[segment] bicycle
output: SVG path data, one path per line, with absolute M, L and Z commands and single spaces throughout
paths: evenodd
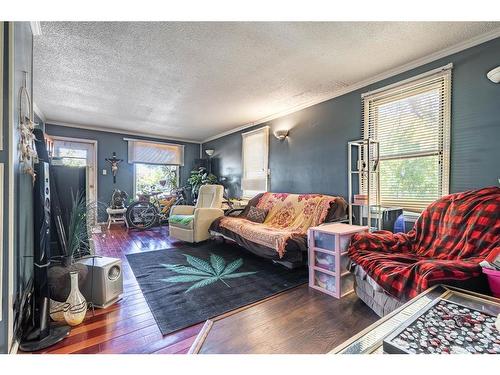
M 186 200 L 185 193 L 185 188 L 174 189 L 173 195 L 162 199 L 159 195 L 163 194 L 163 192 L 157 191 L 141 194 L 138 200 L 132 203 L 127 207 L 126 218 L 130 227 L 140 230 L 146 230 L 158 224 L 161 225 L 168 222 L 169 213 L 172 206 L 177 205 L 185 204 Z

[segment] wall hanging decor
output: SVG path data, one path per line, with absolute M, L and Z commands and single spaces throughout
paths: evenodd
M 118 166 L 123 160 L 116 157 L 116 153 L 114 151 L 111 158 L 106 158 L 105 160 L 111 164 L 111 169 L 113 177 L 113 183 L 116 183 L 116 177 L 118 170 Z
M 37 153 L 35 147 L 35 138 L 33 131 L 36 124 L 33 122 L 33 114 L 30 96 L 27 89 L 27 83 L 28 73 L 24 71 L 23 83 L 19 92 L 19 142 L 18 146 L 21 168 L 22 172 L 31 175 L 34 184 L 35 177 L 34 164 L 37 160 Z

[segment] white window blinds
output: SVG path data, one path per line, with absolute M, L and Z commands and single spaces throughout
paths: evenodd
M 184 145 L 161 143 L 131 139 L 124 139 L 128 141 L 128 163 L 135 163 L 151 164 L 164 165 L 176 165 L 180 166 L 184 165 Z
M 253 131 L 242 134 L 242 151 L 243 171 L 241 184 L 244 198 L 251 198 L 257 194 L 268 190 L 268 161 L 269 139 L 269 127 L 264 127 Z
M 363 123 L 363 138 L 371 138 L 380 141 L 380 190 L 381 204 L 385 206 L 397 206 L 413 211 L 421 211 L 430 203 L 448 193 L 449 183 L 449 148 L 451 92 L 451 65 L 447 66 L 395 85 L 363 95 L 364 118 Z

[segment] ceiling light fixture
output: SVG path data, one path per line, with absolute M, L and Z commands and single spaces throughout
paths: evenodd
M 214 150 L 212 149 L 206 149 L 205 152 L 210 158 L 214 153 Z

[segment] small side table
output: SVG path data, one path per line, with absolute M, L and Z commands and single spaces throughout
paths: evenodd
M 368 231 L 368 227 L 338 223 L 334 223 L 310 228 L 308 232 L 309 272 L 309 287 L 338 298 L 345 296 L 353 291 L 354 279 L 353 275 L 347 270 L 348 257 L 346 255 L 351 236 L 356 233 Z
M 109 207 L 106 210 L 106 211 L 108 215 L 107 228 L 109 229 L 112 223 L 113 224 L 118 224 L 125 223 L 127 229 L 129 228 L 128 223 L 126 219 L 126 214 L 125 216 L 127 209 L 125 208 L 117 209 L 113 209 Z

